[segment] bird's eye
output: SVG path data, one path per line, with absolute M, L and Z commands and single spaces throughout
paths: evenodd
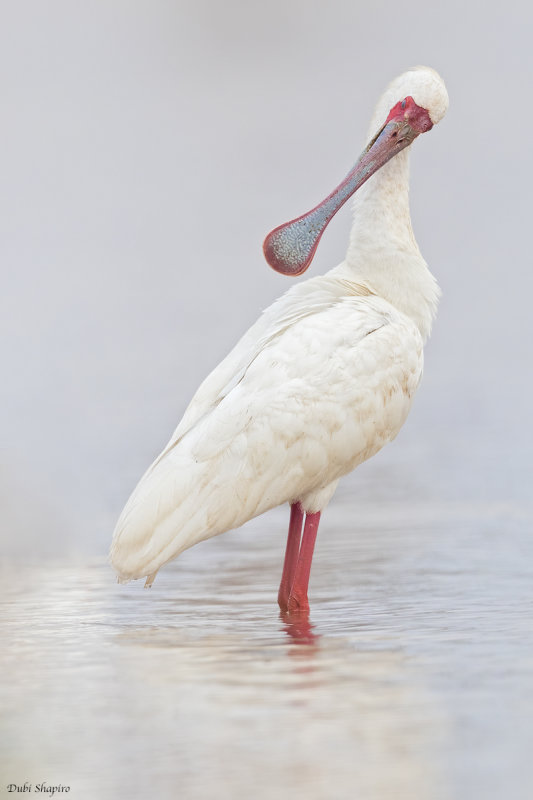
M 404 110 L 406 106 L 406 99 L 404 99 L 401 103 L 401 109 Z

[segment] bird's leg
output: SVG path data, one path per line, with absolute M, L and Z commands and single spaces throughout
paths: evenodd
M 309 611 L 308 592 L 308 586 L 314 549 L 320 518 L 320 511 L 306 515 L 304 528 L 301 545 L 293 581 L 288 601 L 288 611 L 305 610 Z
M 301 504 L 298 502 L 291 505 L 290 521 L 282 576 L 278 596 L 278 602 L 281 609 L 286 611 L 288 608 L 289 595 L 294 580 L 295 572 L 299 554 L 302 524 L 304 513 Z

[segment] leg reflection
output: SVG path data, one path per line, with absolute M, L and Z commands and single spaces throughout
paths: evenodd
M 311 622 L 310 618 L 309 609 L 303 608 L 290 611 L 282 611 L 279 616 L 283 623 L 283 629 L 296 645 L 313 645 L 317 646 L 321 636 L 313 631 L 314 626 Z

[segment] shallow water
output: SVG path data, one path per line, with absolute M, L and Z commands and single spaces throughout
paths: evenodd
M 280 509 L 240 530 L 194 548 L 160 573 L 150 592 L 139 583 L 118 587 L 105 563 L 59 563 L 4 571 L 1 664 L 3 683 L 2 792 L 8 783 L 38 782 L 71 785 L 70 798 L 162 797 L 167 798 L 367 798 L 371 800 L 533 797 L 533 633 L 532 628 L 533 572 L 531 520 L 506 508 L 398 508 L 396 513 L 375 511 L 358 520 L 356 532 L 345 503 L 334 503 L 324 515 L 311 578 L 311 619 L 282 619 L 275 603 L 283 553 L 286 509 Z

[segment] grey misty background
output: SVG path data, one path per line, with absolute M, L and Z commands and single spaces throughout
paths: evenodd
M 368 122 L 378 95 L 395 75 L 419 62 L 437 68 L 447 82 L 451 103 L 446 120 L 412 147 L 411 213 L 418 242 L 444 293 L 440 311 L 427 351 L 425 377 L 411 416 L 396 442 L 345 480 L 338 493 L 355 528 L 360 510 L 378 504 L 393 513 L 403 504 L 454 507 L 507 520 L 531 514 L 531 232 L 532 14 L 529 3 L 504 4 L 353 2 L 117 2 L 74 3 L 70 1 L 2 3 L 0 32 L 1 150 L 0 234 L 3 289 L 1 296 L 2 399 L 1 468 L 2 545 L 7 554 L 29 558 L 49 554 L 104 553 L 119 511 L 141 473 L 164 444 L 198 385 L 266 306 L 292 283 L 271 271 L 262 258 L 261 241 L 270 228 L 309 209 L 342 178 L 365 144 Z M 343 260 L 351 215 L 346 208 L 328 229 L 308 276 L 321 273 Z

